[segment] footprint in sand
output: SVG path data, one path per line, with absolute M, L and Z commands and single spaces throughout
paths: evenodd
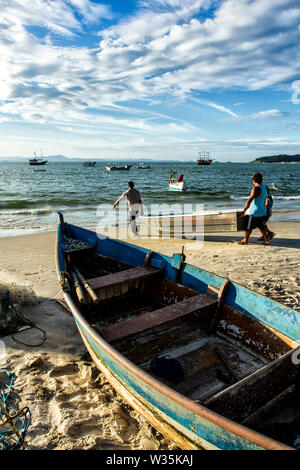
M 87 436 L 94 435 L 94 437 L 97 433 L 98 435 L 102 434 L 102 429 L 100 423 L 95 419 L 86 419 L 88 420 L 79 421 L 71 424 L 67 430 L 67 434 L 71 437 L 75 439 L 78 439 Z
M 60 366 L 55 366 L 48 376 L 53 377 L 59 377 L 69 375 L 73 375 L 78 373 L 79 371 L 78 365 L 75 363 L 70 363 Z
M 66 393 L 62 392 L 56 395 L 56 400 L 60 403 L 64 404 L 64 402 L 68 402 L 68 403 L 73 400 L 84 395 L 84 391 L 80 390 L 78 390 L 70 393 Z

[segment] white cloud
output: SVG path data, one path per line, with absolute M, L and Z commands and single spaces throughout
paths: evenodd
M 214 2 L 206 0 L 156 0 L 140 2 L 141 8 L 137 13 L 106 29 L 100 27 L 102 18 L 112 18 L 112 13 L 107 5 L 86 0 L 31 0 L 30 5 L 22 0 L 2 0 L 0 16 L 0 59 L 1 77 L 0 98 L 11 102 L 0 105 L 0 111 L 6 115 L 39 122 L 62 122 L 74 119 L 85 121 L 95 117 L 87 115 L 91 107 L 100 109 L 131 100 L 159 99 L 165 95 L 180 99 L 189 98 L 194 92 L 209 91 L 237 88 L 255 90 L 290 83 L 300 71 L 300 31 L 299 27 L 300 13 L 299 0 L 223 0 L 212 18 L 205 18 L 200 15 Z M 280 111 L 276 109 L 260 112 L 244 118 L 240 118 L 229 108 L 209 100 L 202 100 L 204 104 L 238 119 L 265 119 L 280 117 Z M 78 35 L 85 34 L 85 25 L 92 23 L 99 35 L 99 48 L 80 47 L 75 41 Z M 75 42 L 70 46 L 58 41 L 56 34 Z M 33 27 L 44 28 L 39 37 Z M 137 125 L 137 121 L 127 116 L 133 127 Z M 152 127 L 144 122 L 141 127 Z
M 287 116 L 287 113 L 281 111 L 277 109 L 272 109 L 270 110 L 266 110 L 251 114 L 252 115 L 244 116 L 236 116 L 230 119 L 232 121 L 245 121 L 258 120 L 279 119 Z

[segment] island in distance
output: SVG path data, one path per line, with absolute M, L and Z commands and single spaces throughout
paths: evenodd
M 300 154 L 292 155 L 281 154 L 281 155 L 268 156 L 260 157 L 252 161 L 251 163 L 300 163 Z

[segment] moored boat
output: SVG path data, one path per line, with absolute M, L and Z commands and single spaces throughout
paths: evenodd
M 201 151 L 203 152 L 199 152 L 199 158 L 200 159 L 196 160 L 197 165 L 206 165 L 206 166 L 211 164 L 213 160 L 213 159 L 210 158 L 210 153 L 205 151 Z
M 36 152 L 34 152 L 34 158 L 30 159 L 29 160 L 29 165 L 34 166 L 43 166 L 47 164 L 47 160 L 46 160 L 41 156 L 42 157 L 37 157 Z
M 137 168 L 140 169 L 149 169 L 151 168 L 150 165 L 145 165 L 144 163 L 140 163 Z
M 106 170 L 110 172 L 115 171 L 126 171 L 130 170 L 130 169 L 132 165 L 117 166 L 116 163 L 113 163 L 113 164 L 106 166 Z
M 104 237 L 98 237 L 96 233 L 65 222 L 61 213 L 58 227 L 56 261 L 58 277 L 66 303 L 73 316 L 83 341 L 97 366 L 120 395 L 157 429 L 183 449 L 287 450 L 293 448 L 300 431 L 299 381 L 300 335 L 300 313 L 224 278 L 185 263 L 184 255 L 165 256 L 127 243 Z M 156 366 L 167 361 L 167 369 Z M 171 375 L 171 362 L 174 369 Z
M 94 167 L 96 165 L 96 161 L 92 161 L 90 160 L 88 161 L 87 161 L 83 163 L 83 166 L 88 167 Z

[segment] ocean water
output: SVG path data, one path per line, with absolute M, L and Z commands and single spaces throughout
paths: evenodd
M 106 165 L 111 162 L 97 161 L 96 167 L 84 167 L 82 162 L 62 163 L 49 163 L 44 167 L 33 167 L 26 163 L 18 163 L 0 162 L 0 236 L 15 235 L 55 229 L 58 221 L 57 211 L 63 212 L 66 221 L 87 227 L 118 223 L 127 223 L 126 202 L 116 211 L 111 210 L 112 204 L 127 188 L 128 180 L 135 181 L 135 186 L 141 193 L 143 202 L 149 213 L 153 205 L 175 205 L 175 209 L 194 208 L 199 204 L 203 204 L 205 209 L 238 209 L 243 207 L 252 187 L 251 176 L 256 170 L 263 174 L 265 184 L 270 188 L 274 201 L 272 221 L 300 221 L 300 164 L 260 164 L 238 163 L 213 163 L 209 166 L 198 166 L 192 162 L 149 162 L 151 168 L 147 170 L 138 169 L 135 161 L 129 171 L 107 172 Z M 187 184 L 187 192 L 174 192 L 168 190 L 169 171 L 176 171 L 176 176 L 182 173 Z M 278 190 L 272 190 L 272 183 L 276 184 Z M 132 162 L 117 162 L 121 165 Z

